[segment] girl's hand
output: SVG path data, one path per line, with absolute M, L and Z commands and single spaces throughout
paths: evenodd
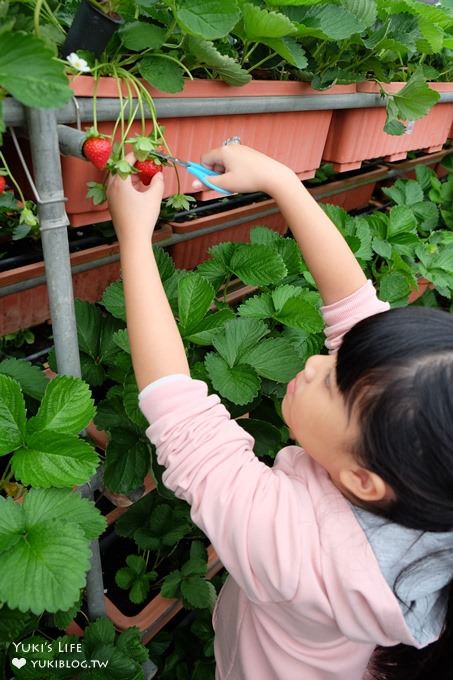
M 110 176 L 107 183 L 107 195 L 109 208 L 117 237 L 120 242 L 130 238 L 145 237 L 150 243 L 154 229 L 159 216 L 164 187 L 163 174 L 159 172 L 153 177 L 149 186 L 145 186 L 140 180 L 138 175 L 130 175 L 124 180 L 117 175 Z M 133 154 L 128 154 L 126 158 L 132 166 L 136 159 Z
M 201 162 L 208 167 L 222 173 L 220 176 L 208 178 L 221 188 L 234 192 L 242 193 L 260 191 L 267 193 L 272 196 L 289 182 L 293 182 L 296 176 L 287 166 L 249 147 L 238 144 L 231 144 L 222 146 L 206 153 L 201 157 Z M 197 179 L 193 184 L 194 188 L 199 188 L 203 185 Z

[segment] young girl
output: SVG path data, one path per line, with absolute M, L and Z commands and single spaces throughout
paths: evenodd
M 147 189 L 135 178 L 110 180 L 108 198 L 120 246 L 129 336 L 141 407 L 150 424 L 147 434 L 156 447 L 159 462 L 166 467 L 164 483 L 191 506 L 192 520 L 208 535 L 229 574 L 213 614 L 217 680 L 359 680 L 365 677 L 439 680 L 453 677 L 451 660 L 453 612 L 448 600 L 453 571 L 453 316 L 424 308 L 390 310 L 378 297 L 339 232 L 290 170 L 274 160 L 242 145 L 229 145 L 206 153 L 201 162 L 223 173 L 214 179 L 218 186 L 234 192 L 264 191 L 274 197 L 292 230 L 323 298 L 328 355 L 313 356 L 288 386 L 282 406 L 283 417 L 299 445 L 283 448 L 271 469 L 254 457 L 254 439 L 232 420 L 216 395 L 208 395 L 206 383 L 191 379 L 183 344 L 165 295 L 150 244 L 162 197 L 163 179 L 159 172 Z

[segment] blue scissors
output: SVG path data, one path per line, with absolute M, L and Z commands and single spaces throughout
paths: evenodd
M 227 195 L 231 195 L 231 192 L 217 186 L 208 180 L 207 177 L 216 176 L 222 174 L 193 161 L 184 161 L 172 156 L 159 153 L 153 151 L 152 155 L 162 159 L 184 167 L 187 171 L 198 179 L 206 186 L 220 193 Z

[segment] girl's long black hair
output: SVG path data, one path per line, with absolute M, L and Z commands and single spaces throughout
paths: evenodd
M 366 505 L 366 509 L 403 526 L 423 531 L 436 532 L 453 532 L 453 316 L 443 311 L 419 307 L 409 307 L 387 311 L 365 319 L 354 326 L 345 336 L 337 357 L 337 384 L 348 408 L 359 420 L 360 435 L 353 451 L 362 465 L 381 476 L 394 491 L 395 500 L 384 504 Z M 442 635 L 439 640 L 419 650 L 402 644 L 392 647 L 377 647 L 368 671 L 375 680 L 453 680 L 453 576 L 452 572 L 446 618 Z

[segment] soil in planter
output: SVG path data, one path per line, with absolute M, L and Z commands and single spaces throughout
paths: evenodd
M 3 245 L 1 249 L 0 264 L 0 271 L 6 271 L 44 260 L 41 241 L 27 238 L 15 241 L 11 240 Z M 94 229 L 92 224 L 86 228 L 74 229 L 68 229 L 68 233 L 69 249 L 71 253 L 101 245 L 113 243 L 116 239 L 113 229 L 109 230 Z

